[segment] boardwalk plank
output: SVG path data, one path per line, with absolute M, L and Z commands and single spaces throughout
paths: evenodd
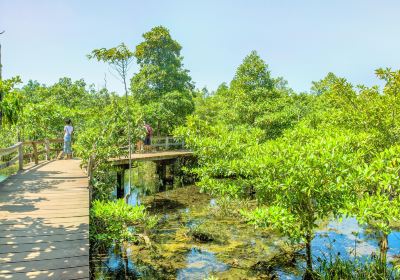
M 20 228 L 12 230 L 11 229 L 6 231 L 0 231 L 0 238 L 14 237 L 31 236 L 37 236 L 58 235 L 62 235 L 74 233 L 85 233 L 89 232 L 87 227 L 80 228 L 73 226 L 70 227 L 58 228 L 51 229 L 29 228 L 20 229 Z
M 60 269 L 50 270 L 46 270 L 38 271 L 38 270 L 30 272 L 25 272 L 9 274 L 0 274 L 0 279 L 10 279 L 15 280 L 24 279 L 46 280 L 50 279 L 61 280 L 68 280 L 89 279 L 89 267 L 84 265 L 75 267 Z
M 71 233 L 73 234 L 53 235 L 49 235 L 42 236 L 44 235 L 34 236 L 11 237 L 5 238 L 0 238 L 0 246 L 6 245 L 21 244 L 27 244 L 46 243 L 59 242 L 72 240 L 83 239 L 87 239 L 89 234 L 85 233 Z
M 89 254 L 89 250 L 88 246 L 84 247 L 78 247 L 72 247 L 54 250 L 48 249 L 44 251 L 22 252 L 9 254 L 0 254 L 0 263 L 6 263 L 15 262 L 16 259 L 20 263 L 29 261 L 46 260 L 50 260 L 67 256 L 86 256 Z
M 69 241 L 48 243 L 44 242 L 35 244 L 25 244 L 3 245 L 0 248 L 0 255 L 6 255 L 11 256 L 15 253 L 20 253 L 27 252 L 25 253 L 34 252 L 48 252 L 61 249 L 65 249 L 74 247 L 77 248 L 85 248 L 88 244 L 88 240 L 86 237 L 85 239 L 81 239 Z M 13 261 L 20 261 L 17 259 L 13 258 Z
M 87 183 L 87 178 L 80 168 L 78 160 L 70 160 L 66 161 L 53 161 L 41 163 L 37 166 L 33 166 L 9 178 L 0 184 L 0 279 L 89 279 L 89 242 L 88 238 L 89 226 L 89 203 Z
M 78 216 L 83 216 L 87 215 L 87 208 L 72 208 L 64 209 L 60 207 L 60 208 L 56 210 L 52 210 L 42 209 L 34 211 L 29 211 L 14 213 L 10 211 L 5 211 L 2 213 L 0 213 L 0 218 L 3 218 L 12 219 L 29 217 L 42 218 L 46 218 L 66 216 L 68 217 L 75 216 L 80 215 Z
M 78 267 L 87 262 L 88 262 L 88 255 L 84 256 L 74 256 L 68 257 L 64 255 L 59 258 L 55 258 L 51 261 L 45 260 L 39 260 L 26 262 L 8 263 L 4 263 L 0 269 L 0 273 L 10 274 L 15 273 L 41 271 L 61 269 Z

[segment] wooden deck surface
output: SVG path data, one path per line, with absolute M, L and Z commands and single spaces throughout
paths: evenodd
M 80 160 L 60 160 L 41 163 L 15 175 L 0 183 L 0 279 L 89 279 L 89 212 L 88 179 L 79 166 Z
M 155 152 L 137 153 L 133 153 L 131 159 L 132 157 L 132 161 L 154 161 L 170 159 L 175 159 L 173 158 L 192 156 L 194 152 L 187 150 L 172 150 L 170 151 L 159 151 Z M 118 158 L 110 159 L 109 161 L 114 165 L 124 165 L 128 164 L 130 158 L 126 157 L 122 157 L 124 158 Z

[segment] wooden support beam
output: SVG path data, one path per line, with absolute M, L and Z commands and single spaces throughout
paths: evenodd
M 22 171 L 23 169 L 23 158 L 24 160 L 23 151 L 23 144 L 21 143 L 19 143 L 18 150 L 18 159 L 19 167 L 19 171 Z
M 167 163 L 164 161 L 157 161 L 156 164 L 156 172 L 159 177 L 161 183 L 160 190 L 160 191 L 164 191 L 165 190 L 166 182 L 166 169 Z
M 33 155 L 35 164 L 37 165 L 39 160 L 38 157 L 37 144 L 36 142 L 32 142 L 33 150 Z
M 124 170 L 126 169 L 122 169 L 117 172 L 117 198 L 123 198 L 124 196 Z
M 45 148 L 46 156 L 46 160 L 50 160 L 50 143 L 48 139 L 45 139 Z

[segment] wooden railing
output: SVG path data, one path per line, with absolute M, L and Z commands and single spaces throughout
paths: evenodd
M 156 136 L 151 139 L 151 143 L 150 147 L 161 148 L 159 147 L 163 148 L 168 149 L 172 147 L 183 148 L 184 146 L 184 141 L 182 141 L 171 136 Z
M 183 149 L 184 147 L 184 141 L 178 139 L 171 136 L 156 136 L 151 138 L 151 145 L 145 145 L 144 146 L 143 141 L 139 141 L 134 145 L 136 146 L 132 149 L 135 153 L 152 152 L 150 151 L 164 150 L 179 149 Z M 128 149 L 127 145 L 124 149 Z
M 51 152 L 55 152 L 57 154 L 62 151 L 62 147 L 55 148 L 51 148 L 50 144 L 55 143 L 63 143 L 63 138 L 58 138 L 60 139 L 48 139 L 36 141 L 24 141 L 23 143 L 24 147 L 27 147 L 32 146 L 32 152 L 30 153 L 25 153 L 24 155 L 24 159 L 30 159 L 30 160 L 35 162 L 35 164 L 38 164 L 39 160 L 39 156 L 45 154 L 45 160 L 49 160 L 51 156 Z M 44 149 L 40 150 L 41 145 Z
M 13 165 L 18 161 L 19 166 L 19 170 L 23 170 L 23 151 L 22 147 L 23 143 L 22 142 L 18 142 L 12 146 L 7 148 L 0 149 L 0 158 L 5 158 L 10 157 L 12 153 L 17 153 L 17 155 L 1 163 L 0 164 L 0 170 L 8 167 Z
M 51 148 L 51 144 L 63 143 L 63 138 L 59 139 L 48 139 L 36 141 L 29 141 L 19 142 L 10 147 L 6 148 L 0 149 L 0 170 L 8 167 L 13 165 L 18 162 L 19 170 L 23 170 L 23 164 L 24 160 L 34 161 L 37 165 L 39 162 L 40 155 L 45 155 L 45 160 L 50 160 L 51 156 L 51 152 L 55 152 L 55 155 L 62 151 L 62 147 Z M 31 149 L 31 152 L 24 152 L 24 149 Z M 13 156 L 14 152 L 17 154 Z

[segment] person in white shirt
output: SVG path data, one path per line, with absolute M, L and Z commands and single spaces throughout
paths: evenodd
M 68 119 L 66 120 L 66 124 L 64 127 L 64 142 L 63 155 L 60 155 L 59 158 L 60 158 L 64 155 L 66 155 L 67 159 L 72 159 L 72 149 L 71 144 L 73 129 L 72 123 L 70 119 Z

